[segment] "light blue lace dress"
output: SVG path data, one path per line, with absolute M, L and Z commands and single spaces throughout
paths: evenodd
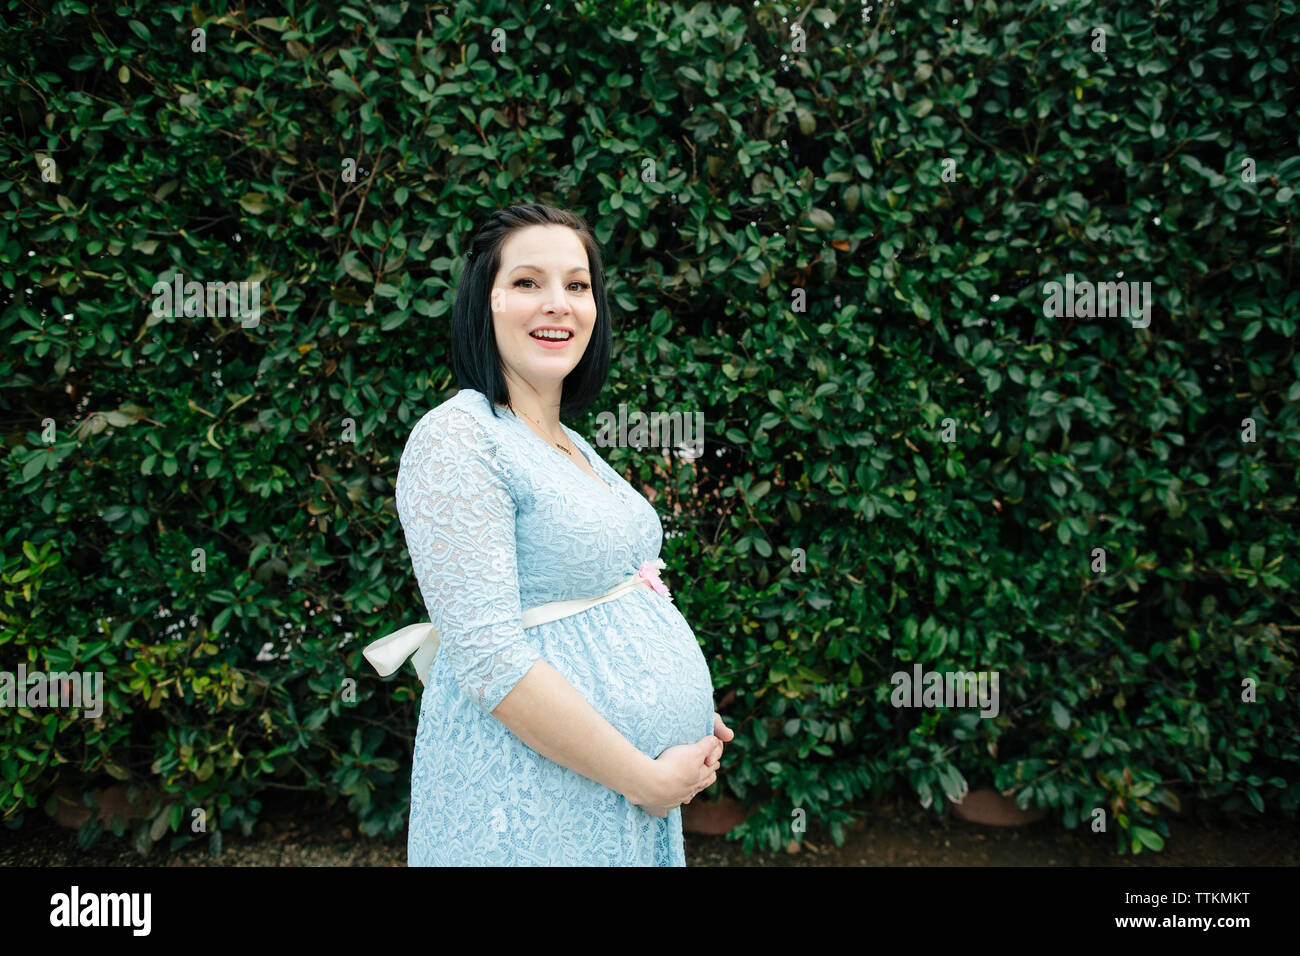
M 671 600 L 642 584 L 614 600 L 564 618 L 523 630 L 521 611 L 551 601 L 594 596 L 608 590 L 660 555 L 663 533 L 655 508 L 573 431 L 563 430 L 605 482 L 597 481 L 507 409 L 494 419 L 486 395 L 465 387 L 415 424 L 400 460 L 395 501 L 418 586 L 441 643 L 422 694 L 412 767 L 408 865 L 597 866 L 685 866 L 680 807 L 657 819 L 622 795 L 534 752 L 490 713 L 541 657 L 639 750 L 653 758 L 670 746 L 693 743 L 713 732 L 713 691 L 709 669 L 692 630 Z M 669 590 L 682 579 L 670 565 L 661 572 Z

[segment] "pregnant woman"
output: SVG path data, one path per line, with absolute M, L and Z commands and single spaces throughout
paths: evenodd
M 685 865 L 680 805 L 714 782 L 723 744 L 734 736 L 714 711 L 710 672 L 695 637 L 660 580 L 662 528 L 654 507 L 559 418 L 586 410 L 603 388 L 611 356 L 611 328 L 598 247 L 581 217 L 550 207 L 528 203 L 497 212 L 475 236 L 453 309 L 453 363 L 460 391 L 422 417 L 411 432 L 399 464 L 395 500 L 429 623 L 409 626 L 366 647 L 365 656 L 385 675 L 411 657 L 424 684 L 413 760 L 408 865 Z

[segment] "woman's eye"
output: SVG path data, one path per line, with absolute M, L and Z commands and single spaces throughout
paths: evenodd
M 582 290 L 586 290 L 590 288 L 590 284 L 577 280 L 573 281 L 569 286 L 576 285 L 580 286 Z M 535 285 L 534 280 L 527 278 L 522 278 L 515 281 L 514 285 L 518 286 L 522 283 L 526 282 Z

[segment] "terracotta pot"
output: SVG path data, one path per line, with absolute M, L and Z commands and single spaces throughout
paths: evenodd
M 149 793 L 142 792 L 134 805 L 127 800 L 127 784 L 116 784 L 105 788 L 94 788 L 98 798 L 97 808 L 100 821 L 107 827 L 111 825 L 114 813 L 124 817 L 127 823 L 144 818 L 149 804 Z M 91 818 L 92 809 L 83 804 L 80 791 L 66 785 L 60 785 L 55 792 L 59 805 L 52 819 L 57 825 L 68 828 L 78 828 Z
M 708 835 L 723 835 L 741 824 L 753 811 L 745 812 L 742 802 L 726 796 L 716 800 L 699 797 L 682 806 L 682 823 L 684 832 Z M 715 710 L 726 719 L 725 709 L 735 700 L 736 694 L 734 688 L 715 703 Z M 729 720 L 728 725 L 734 730 L 733 722 Z
M 698 797 L 681 807 L 683 832 L 707 835 L 724 835 L 742 823 L 755 809 L 746 812 L 742 803 L 734 798 L 724 797 L 715 801 L 704 800 Z
M 992 826 L 1022 826 L 1042 820 L 1048 815 L 1048 808 L 1036 808 L 1028 810 L 1020 810 L 1013 799 L 1004 796 L 995 789 L 980 789 L 969 792 L 961 802 L 951 804 L 952 813 L 959 818 L 974 823 Z

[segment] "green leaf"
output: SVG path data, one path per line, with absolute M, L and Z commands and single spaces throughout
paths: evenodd
M 149 831 L 150 838 L 155 842 L 162 838 L 168 827 L 168 810 L 164 809 L 155 817 L 150 826 Z
M 1057 727 L 1064 730 L 1068 730 L 1071 725 L 1071 720 L 1069 712 L 1061 702 L 1053 700 L 1051 704 L 1051 710 L 1053 721 Z
M 328 71 L 327 76 L 333 88 L 342 91 L 359 95 L 363 95 L 361 89 L 351 77 L 341 69 L 336 68 Z
M 1132 831 L 1135 838 L 1142 845 L 1154 851 L 1158 851 L 1162 850 L 1164 845 L 1162 837 L 1155 831 L 1148 828 L 1140 827 L 1135 826 Z
M 268 198 L 265 194 L 256 192 L 246 192 L 239 200 L 240 206 L 250 213 L 255 215 L 263 213 L 270 208 Z
M 353 278 L 366 283 L 374 283 L 374 276 L 370 269 L 363 263 L 358 260 L 355 252 L 348 252 L 343 258 L 342 262 L 345 272 Z
M 831 214 L 821 209 L 814 207 L 808 211 L 808 218 L 812 225 L 818 229 L 824 231 L 828 231 L 835 228 L 835 221 Z
M 1265 813 L 1265 803 L 1262 796 L 1256 788 L 1252 786 L 1247 786 L 1246 789 L 1247 796 L 1251 803 L 1259 813 Z

